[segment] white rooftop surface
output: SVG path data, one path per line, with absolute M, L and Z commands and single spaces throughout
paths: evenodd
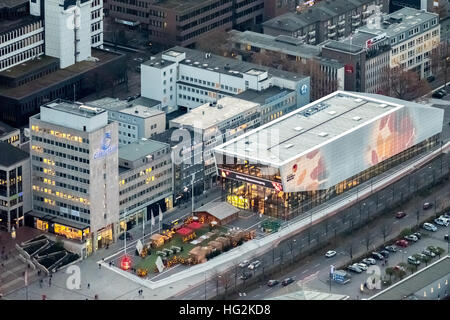
M 207 103 L 193 109 L 186 114 L 176 118 L 171 121 L 172 124 L 176 124 L 179 126 L 190 126 L 194 128 L 203 129 L 209 128 L 245 112 L 254 109 L 259 106 L 259 104 L 252 102 L 232 97 L 225 97 L 218 100 L 216 106 L 212 107 Z M 218 105 L 224 106 L 219 110 Z
M 142 118 L 146 118 L 157 115 L 163 113 L 164 113 L 164 111 L 152 109 L 141 105 L 136 105 L 131 107 L 120 110 L 120 112 Z
M 239 158 L 249 160 L 253 162 L 263 163 L 278 167 L 307 153 L 312 150 L 339 138 L 358 128 L 362 127 L 403 106 L 398 104 L 343 91 L 337 91 L 279 118 L 232 140 L 216 148 L 217 152 L 231 155 L 235 155 Z M 324 108 L 312 114 L 315 108 Z M 311 115 L 305 117 L 304 113 L 310 111 Z

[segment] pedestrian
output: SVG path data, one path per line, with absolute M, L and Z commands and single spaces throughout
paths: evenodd
M 90 289 L 90 283 L 88 283 L 87 286 L 88 289 Z
M 98 266 L 100 270 L 101 268 L 101 264 L 99 262 Z
M 49 278 L 49 287 L 51 287 L 51 278 Z
M 42 286 L 43 282 L 43 281 L 44 280 L 40 279 L 39 284 L 40 284 L 40 288 L 44 287 Z

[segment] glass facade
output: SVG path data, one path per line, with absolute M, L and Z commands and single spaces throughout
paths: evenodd
M 242 181 L 221 177 L 222 185 L 222 190 L 225 194 L 225 200 L 232 205 L 245 210 L 249 210 L 280 219 L 285 220 L 291 219 L 332 198 L 402 163 L 411 158 L 432 148 L 438 144 L 438 134 L 418 144 L 347 179 L 328 189 L 300 192 L 286 192 L 280 191 L 275 188 L 271 188 Z M 256 166 L 245 164 L 239 164 L 234 167 L 231 165 L 226 165 L 226 169 L 235 171 L 253 176 L 267 178 L 267 176 L 262 175 Z M 218 167 L 225 167 L 223 164 Z M 270 179 L 274 181 L 280 180 Z

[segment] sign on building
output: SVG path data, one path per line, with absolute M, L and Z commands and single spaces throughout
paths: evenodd
M 162 261 L 162 259 L 159 255 L 155 263 L 155 264 L 158 269 L 159 272 L 161 273 L 164 269 L 164 265 Z

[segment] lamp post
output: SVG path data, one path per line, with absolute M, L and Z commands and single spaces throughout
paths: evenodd
M 193 173 L 192 176 L 191 183 L 192 199 L 192 209 L 191 213 L 193 217 L 194 214 L 194 187 L 195 173 Z
M 445 59 L 445 78 L 444 89 L 447 94 L 447 69 L 450 63 L 450 56 L 447 56 Z

